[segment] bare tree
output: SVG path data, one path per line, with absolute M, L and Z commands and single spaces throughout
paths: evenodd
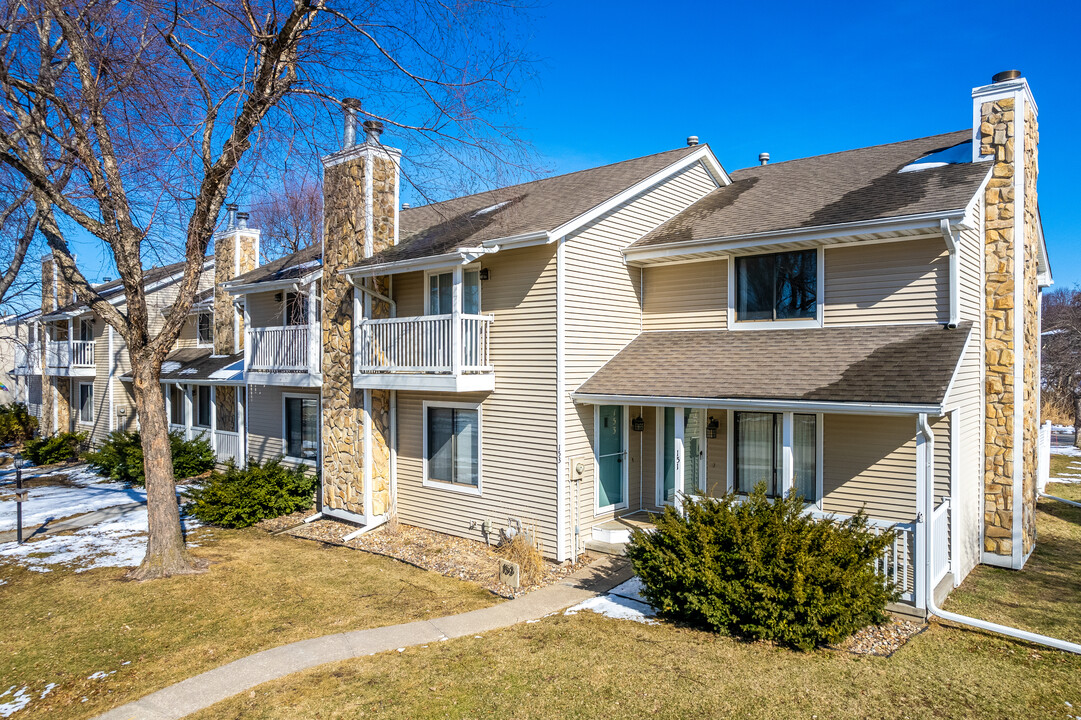
M 1043 327 L 1041 364 L 1043 390 L 1052 398 L 1068 405 L 1074 419 L 1075 443 L 1081 442 L 1081 371 L 1081 289 L 1075 287 L 1058 289 L 1044 294 L 1042 321 Z
M 253 165 L 271 163 L 302 150 L 318 154 L 324 140 L 337 147 L 337 136 L 324 131 L 343 94 L 379 99 L 363 111 L 409 137 L 419 159 L 445 154 L 453 165 L 476 173 L 517 163 L 523 146 L 499 121 L 522 60 L 503 33 L 515 10 L 503 4 L 468 0 L 447 4 L 434 0 L 382 4 L 324 0 L 139 0 L 121 3 L 86 0 L 8 0 L 0 12 L 0 161 L 29 184 L 40 231 L 55 255 L 59 271 L 92 310 L 120 333 L 130 353 L 136 409 L 140 418 L 149 511 L 147 556 L 129 577 L 144 579 L 198 571 L 201 565 L 187 553 L 181 534 L 160 378 L 161 362 L 173 347 L 196 292 L 206 250 L 226 196 L 242 186 Z M 76 227 L 102 240 L 110 248 L 125 291 L 123 310 L 104 300 L 87 281 L 69 250 L 68 235 Z M 142 267 L 146 255 L 172 247 L 186 262 L 177 298 L 159 332 L 151 333 Z
M 318 244 L 322 238 L 322 222 L 323 202 L 322 189 L 319 183 L 308 175 L 298 176 L 291 174 L 285 176 L 283 185 L 262 199 L 253 203 L 251 207 L 251 222 L 260 232 L 260 251 L 264 262 L 278 258 Z

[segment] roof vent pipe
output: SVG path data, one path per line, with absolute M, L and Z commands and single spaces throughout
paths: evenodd
M 361 105 L 360 100 L 356 98 L 345 98 L 342 102 L 344 117 L 344 130 L 343 149 L 348 149 L 352 147 L 356 144 L 356 128 L 357 114 Z
M 761 152 L 758 157 L 760 165 L 764 166 L 768 164 L 770 160 L 770 154 L 767 152 Z
M 249 213 L 245 212 L 240 212 L 242 213 L 237 213 L 237 220 L 236 229 L 247 229 L 248 225 Z
M 236 218 L 238 207 L 237 203 L 230 203 L 226 205 L 227 213 L 227 223 L 226 230 L 233 230 L 236 226 Z
M 1000 72 L 993 75 L 992 80 L 993 83 L 999 83 L 1020 78 L 1022 75 L 1020 71 L 1015 69 Z
M 365 133 L 365 144 L 379 144 L 380 140 L 379 140 L 384 128 L 382 121 L 368 119 L 364 122 L 363 126 Z
M 401 206 L 403 210 L 411 208 L 411 204 L 407 202 L 403 202 Z
M 686 142 L 688 146 L 695 146 L 699 144 L 699 137 L 695 135 L 691 135 L 693 136 L 688 136 Z

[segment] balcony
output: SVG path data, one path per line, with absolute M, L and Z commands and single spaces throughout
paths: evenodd
M 170 432 L 179 433 L 185 440 L 204 439 L 211 443 L 217 462 L 223 464 L 231 460 L 239 466 L 244 466 L 244 448 L 241 438 L 240 433 L 180 424 L 170 423 L 169 428 Z
M 357 329 L 354 374 L 354 387 L 361 388 L 440 390 L 455 392 L 488 391 L 494 390 L 494 369 L 490 360 L 490 333 L 493 317 L 489 315 L 446 314 L 416 317 L 362 320 Z
M 246 361 L 245 371 L 249 381 L 264 384 L 311 387 L 319 386 L 320 366 L 320 325 L 256 327 L 247 329 Z
M 14 375 L 36 375 L 41 373 L 41 348 L 39 343 L 32 343 L 27 346 L 21 345 L 16 345 L 15 350 L 15 362 Z
M 49 341 L 46 346 L 45 359 L 45 374 L 52 376 L 68 376 L 91 377 L 95 375 L 95 341 L 61 340 L 57 341 Z

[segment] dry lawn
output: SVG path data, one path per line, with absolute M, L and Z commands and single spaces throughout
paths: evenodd
M 195 715 L 198 719 L 243 718 L 247 720 L 357 718 L 595 718 L 599 717 L 926 718 L 1018 717 L 1063 719 L 1081 715 L 1081 658 L 978 632 L 934 624 L 887 659 L 826 650 L 802 654 L 665 624 L 650 626 L 588 614 L 560 616 L 486 635 L 326 666 L 267 684 Z M 1040 544 L 1023 573 L 979 567 L 952 596 L 948 608 L 1081 642 L 1081 510 L 1041 500 L 1038 517 Z M 1081 500 L 1081 486 L 1051 485 L 1050 493 Z
M 0 605 L 3 609 L 3 625 L 0 631 L 0 691 L 28 686 L 34 700 L 13 718 L 86 718 L 193 675 L 260 650 L 311 637 L 462 612 L 492 604 L 497 599 L 478 587 L 371 554 L 251 530 L 197 530 L 195 555 L 211 560 L 210 573 L 139 584 L 123 581 L 124 569 L 99 569 L 77 574 L 67 570 L 39 573 L 0 563 Z M 58 684 L 44 699 L 37 698 L 49 683 Z M 98 672 L 106 674 L 105 679 L 88 679 Z

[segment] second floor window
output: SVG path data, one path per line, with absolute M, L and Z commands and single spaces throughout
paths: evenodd
M 197 315 L 197 341 L 199 345 L 210 345 L 213 343 L 212 324 L 212 317 L 211 313 L 202 312 Z
M 803 251 L 736 257 L 736 321 L 768 321 L 802 319 L 813 319 L 817 317 L 817 249 Z
M 428 314 L 433 315 L 451 314 L 453 310 L 453 272 L 434 274 L 428 276 L 429 287 L 428 308 Z M 462 304 L 462 314 L 478 314 L 480 310 L 480 270 L 463 270 Z

